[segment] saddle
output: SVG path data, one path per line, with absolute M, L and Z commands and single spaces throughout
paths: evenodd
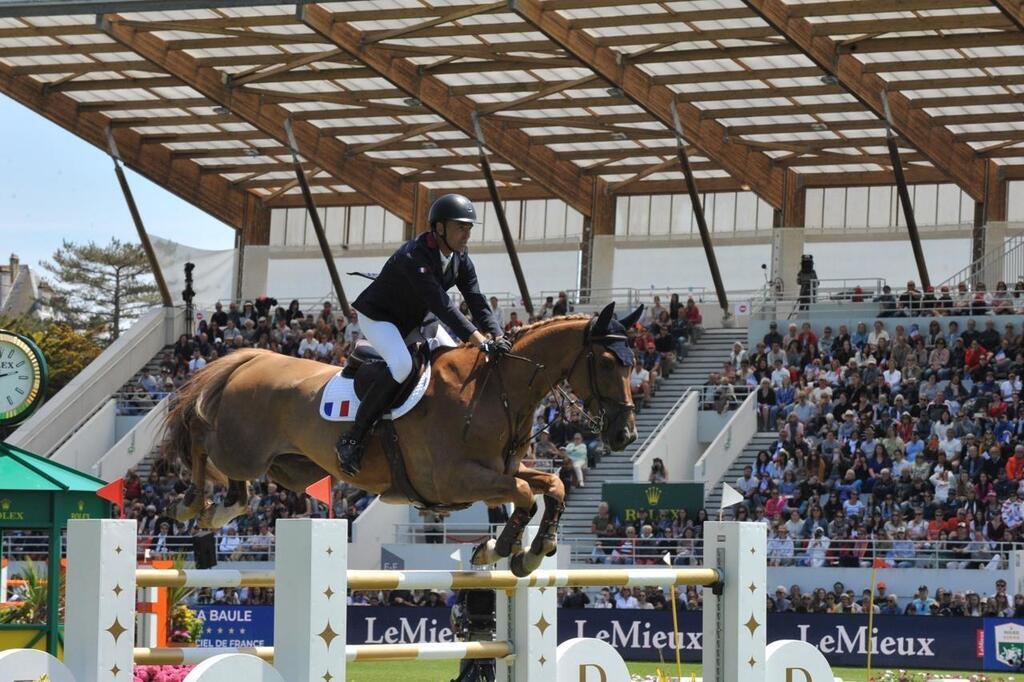
M 341 373 L 342 377 L 352 380 L 356 397 L 362 400 L 380 373 L 389 371 L 384 360 L 373 346 L 367 340 L 360 340 L 356 344 Z M 429 365 L 432 352 L 427 342 L 419 341 L 407 347 L 413 362 L 412 370 L 404 382 L 389 408 L 395 408 L 403 405 L 419 382 L 423 373 Z

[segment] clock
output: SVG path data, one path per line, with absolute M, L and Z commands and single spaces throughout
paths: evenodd
M 41 351 L 31 339 L 9 331 L 0 330 L 0 426 L 8 426 L 24 421 L 43 401 L 46 388 L 48 373 L 45 359 Z

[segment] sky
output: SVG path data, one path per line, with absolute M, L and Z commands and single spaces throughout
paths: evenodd
M 36 268 L 40 261 L 48 260 L 66 238 L 75 242 L 107 244 L 113 236 L 123 241 L 138 242 L 137 233 L 121 192 L 109 155 L 7 97 L 0 95 L 0 199 L 0 262 L 6 263 L 11 253 L 17 254 L 23 263 Z M 208 249 L 233 248 L 234 231 L 224 224 L 128 169 L 128 179 L 148 232 L 192 246 Z

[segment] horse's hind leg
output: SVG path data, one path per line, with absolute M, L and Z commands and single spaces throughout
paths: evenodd
M 171 517 L 180 522 L 187 522 L 203 511 L 206 505 L 207 454 L 202 442 L 203 438 L 197 434 L 192 436 L 190 449 L 191 455 L 190 485 L 186 490 L 182 499 L 177 501 L 168 511 Z
M 246 512 L 250 489 L 248 482 L 233 479 L 229 481 L 227 492 L 222 503 L 210 506 L 205 509 L 199 521 L 199 526 L 208 529 L 219 529 L 235 518 L 242 515 Z

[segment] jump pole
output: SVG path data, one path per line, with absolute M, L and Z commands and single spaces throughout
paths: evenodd
M 708 522 L 705 526 L 706 567 L 559 571 L 549 557 L 533 575 L 520 579 L 505 571 L 347 571 L 347 523 L 343 520 L 296 519 L 277 522 L 277 562 L 274 572 L 136 570 L 136 525 L 130 520 L 72 520 L 69 524 L 69 543 L 66 660 L 77 682 L 129 681 L 134 662 L 206 662 L 224 654 L 273 659 L 275 668 L 288 682 L 315 682 L 326 678 L 344 679 L 346 660 L 452 659 L 470 657 L 496 658 L 504 681 L 556 682 L 564 660 L 582 669 L 606 664 L 626 668 L 616 653 L 594 659 L 592 650 L 611 647 L 597 640 L 574 640 L 557 645 L 557 586 L 636 586 L 704 584 L 704 679 L 715 682 L 765 678 L 765 529 L 758 523 Z M 193 586 L 268 585 L 272 576 L 275 588 L 286 597 L 275 604 L 275 648 L 189 649 L 135 649 L 136 589 L 178 585 Z M 346 589 L 398 589 L 448 588 L 498 589 L 496 641 L 488 643 L 386 645 L 346 645 Z

